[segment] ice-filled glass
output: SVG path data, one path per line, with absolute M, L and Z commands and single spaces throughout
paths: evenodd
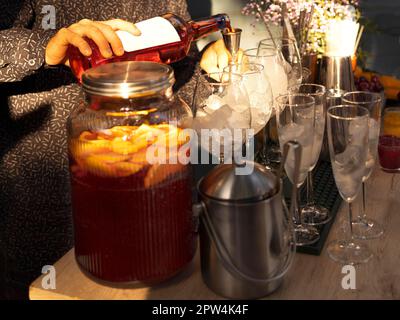
M 105 65 L 88 71 L 83 75 L 83 85 L 86 95 L 86 103 L 70 116 L 68 128 L 72 202 L 75 239 L 75 256 L 80 267 L 95 278 L 113 283 L 142 281 L 148 283 L 155 283 L 171 277 L 183 269 L 192 260 L 195 250 L 195 233 L 191 211 L 192 203 L 192 175 L 190 165 L 181 160 L 189 154 L 188 139 L 184 132 L 185 126 L 190 123 L 191 111 L 187 105 L 172 95 L 173 73 L 171 67 L 151 62 L 119 62 Z

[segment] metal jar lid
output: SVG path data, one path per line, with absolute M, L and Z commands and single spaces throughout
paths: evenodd
M 127 98 L 138 96 L 144 96 L 158 93 L 171 87 L 175 82 L 173 69 L 169 66 L 161 63 L 140 61 L 130 61 L 126 62 L 118 62 L 105 64 L 85 71 L 82 77 L 82 85 L 84 90 L 88 93 L 96 95 Z
M 198 191 L 205 196 L 215 200 L 237 202 L 247 202 L 264 200 L 270 198 L 279 192 L 280 184 L 279 179 L 262 165 L 253 162 L 254 169 L 250 175 L 236 175 L 235 164 L 224 164 L 216 167 L 206 176 L 201 180 L 198 186 Z

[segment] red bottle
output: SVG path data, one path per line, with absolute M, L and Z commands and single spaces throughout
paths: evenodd
M 220 14 L 198 20 L 194 20 L 187 22 L 179 16 L 168 12 L 167 14 L 137 23 L 136 25 L 142 32 L 141 36 L 134 36 L 124 31 L 116 31 L 123 44 L 125 52 L 122 56 L 114 56 L 108 59 L 103 58 L 95 43 L 91 40 L 87 39 L 92 49 L 92 56 L 86 57 L 80 53 L 79 49 L 73 46 L 69 47 L 68 55 L 71 69 L 80 82 L 82 74 L 87 69 L 111 62 L 124 61 L 149 61 L 160 62 L 169 64 L 183 59 L 189 52 L 192 41 L 199 39 L 219 30 L 227 28 L 231 28 L 229 17 L 225 14 Z

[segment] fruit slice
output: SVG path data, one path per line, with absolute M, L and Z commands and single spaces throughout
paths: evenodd
M 150 188 L 156 186 L 156 185 L 161 183 L 167 179 L 169 177 L 174 174 L 181 172 L 183 173 L 185 169 L 185 165 L 179 164 L 180 163 L 176 164 L 165 164 L 153 165 L 149 170 L 144 180 L 144 184 L 145 188 Z
M 115 138 L 111 143 L 111 148 L 113 152 L 123 155 L 131 154 L 137 152 L 140 148 L 141 147 L 128 141 L 123 140 L 123 138 Z
M 119 162 L 113 165 L 116 171 L 116 175 L 119 177 L 124 177 L 132 175 L 136 173 L 141 170 L 144 166 L 145 165 L 140 164 L 136 164 L 129 162 Z
M 77 140 L 73 140 L 70 145 L 70 150 L 72 155 L 75 159 L 80 158 L 84 158 L 92 154 L 102 153 L 106 153 L 112 150 L 111 149 L 110 141 L 106 140 L 93 140 L 87 141 Z
M 144 167 L 144 165 L 121 161 L 122 162 L 118 162 L 118 160 L 124 160 L 129 157 L 122 158 L 118 158 L 118 155 L 114 155 L 92 155 L 86 158 L 85 163 L 85 167 L 87 171 L 95 175 L 105 177 L 125 177 L 134 174 L 140 170 Z

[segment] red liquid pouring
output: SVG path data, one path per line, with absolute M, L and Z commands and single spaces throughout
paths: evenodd
M 385 135 L 380 137 L 379 141 L 378 150 L 380 164 L 383 170 L 390 172 L 400 171 L 400 138 L 398 137 Z

